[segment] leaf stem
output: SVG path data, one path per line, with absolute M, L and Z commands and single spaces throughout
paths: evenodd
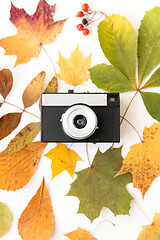
M 86 145 L 86 150 L 87 158 L 90 168 L 91 166 L 91 165 L 89 157 L 88 144 L 87 142 Z
M 98 224 L 91 235 L 93 236 L 97 230 L 99 226 L 103 223 L 107 223 L 105 222 L 110 223 L 115 227 L 115 225 L 112 221 L 108 220 L 104 220 L 99 223 Z
M 148 221 L 150 224 L 151 225 L 152 225 L 152 221 L 150 221 L 150 220 L 143 210 L 142 209 L 137 203 L 135 199 L 133 200 L 136 205 L 138 208 L 142 213 Z
M 134 127 L 132 123 L 131 123 L 123 116 L 124 117 L 120 116 L 122 119 L 123 117 L 123 121 L 124 119 L 135 131 L 139 137 L 141 142 L 143 143 L 143 141 L 139 133 L 135 127 Z
M 47 56 L 52 65 L 54 72 L 55 75 L 56 71 L 56 70 L 52 60 L 46 49 L 45 49 L 43 45 L 41 45 L 41 47 Z
M 28 112 L 28 111 L 17 106 L 4 100 L 0 99 L 1 102 L 4 103 L 5 103 L 12 106 L 17 108 L 23 112 L 25 112 L 39 119 L 41 118 L 36 115 L 30 112 Z
M 121 125 L 124 119 L 124 118 L 126 115 L 132 102 L 136 96 L 139 91 L 137 90 L 135 94 L 133 96 L 126 109 L 124 113 L 120 122 L 120 126 Z

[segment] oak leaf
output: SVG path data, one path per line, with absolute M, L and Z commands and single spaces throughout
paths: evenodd
M 3 69 L 1 70 L 0 71 L 0 93 L 3 97 L 5 99 L 9 93 L 12 88 L 13 84 L 13 77 L 11 71 L 8 69 Z
M 132 198 L 127 191 L 125 187 L 128 183 L 132 182 L 132 178 L 130 173 L 114 178 L 115 175 L 119 170 L 121 166 L 122 162 L 121 152 L 121 148 L 117 148 L 111 149 L 111 148 L 102 154 L 98 149 L 92 164 L 89 168 L 83 170 L 76 173 L 77 177 L 75 181 L 71 184 L 71 188 L 67 196 L 74 196 L 79 198 L 80 202 L 79 208 L 79 212 L 84 214 L 92 221 L 97 217 L 98 217 L 103 207 L 108 207 L 115 215 L 120 214 L 129 214 L 130 202 Z
M 160 238 L 160 214 L 155 213 L 155 215 L 153 221 L 151 225 L 143 226 L 143 230 L 142 230 L 137 239 L 138 240 L 159 240 Z
M 15 66 L 19 64 L 28 62 L 32 57 L 38 57 L 39 53 L 40 53 L 42 44 L 47 44 L 52 42 L 55 38 L 61 31 L 64 23 L 67 19 L 54 22 L 53 17 L 55 13 L 55 5 L 51 6 L 44 0 L 40 0 L 35 13 L 32 15 L 27 14 L 24 9 L 17 9 L 12 3 L 10 12 L 11 16 L 10 19 L 17 29 L 17 34 L 13 36 L 8 37 L 1 39 L 0 44 L 6 51 L 5 55 L 17 55 L 17 58 Z
M 43 71 L 40 73 L 33 79 L 31 81 L 27 86 L 23 93 L 22 97 L 23 105 L 24 103 L 24 108 L 26 108 L 34 104 L 39 98 L 42 92 L 43 87 L 45 82 L 45 72 Z
M 131 149 L 123 161 L 123 164 L 120 170 L 116 175 L 116 176 L 129 172 L 132 174 L 133 178 L 133 183 L 134 187 L 137 187 L 141 192 L 143 197 L 143 199 L 146 192 L 147 192 L 153 181 L 156 177 L 160 176 L 160 163 L 159 159 L 160 153 L 160 123 L 154 123 L 151 127 L 147 128 L 145 127 L 143 134 L 143 142 L 131 146 Z
M 49 151 L 45 156 L 51 159 L 52 161 L 51 170 L 52 168 L 52 179 L 66 169 L 72 178 L 75 170 L 77 160 L 78 161 L 82 161 L 82 160 L 78 154 L 73 150 L 68 149 L 65 145 L 61 143 L 57 143 L 57 146 Z
M 2 152 L 0 156 L 10 154 L 17 152 L 21 150 L 30 143 L 31 143 L 39 132 L 40 130 L 40 123 L 38 122 L 34 122 L 36 123 L 31 123 L 29 124 L 25 127 L 11 140 L 6 149 Z
M 37 165 L 44 150 L 47 144 L 45 143 L 37 142 L 33 142 L 29 144 L 26 147 L 19 151 L 15 153 L 8 155 L 0 156 L 0 189 L 7 190 L 12 190 L 14 191 L 23 187 L 27 184 L 33 175 L 37 167 Z
M 0 202 L 0 237 L 4 236 L 8 231 L 9 230 L 12 218 L 11 212 L 10 211 L 6 205 L 4 203 Z
M 23 240 L 39 240 L 37 239 L 44 240 L 49 240 L 53 232 L 54 228 L 54 216 L 51 202 L 45 183 L 43 179 L 42 183 L 37 192 L 32 199 L 31 199 L 26 208 L 21 215 L 20 220 L 19 218 L 18 225 L 19 233 Z
M 22 113 L 17 113 L 13 112 L 15 113 L 9 113 L 5 115 L 3 115 L 0 119 L 0 140 L 1 140 L 5 137 L 9 135 L 19 124 L 21 119 Z
M 77 46 L 77 48 L 72 52 L 69 60 L 68 60 L 65 58 L 59 53 L 59 60 L 58 64 L 60 68 L 60 73 L 55 75 L 57 76 L 57 77 L 63 80 L 68 84 L 76 86 L 76 85 L 80 85 L 87 81 L 89 77 L 89 73 L 86 72 L 89 70 L 90 66 L 91 57 L 82 58 L 81 53 L 79 49 L 79 46 Z
M 98 240 L 92 236 L 89 232 L 78 227 L 78 229 L 65 235 L 66 236 L 72 240 Z

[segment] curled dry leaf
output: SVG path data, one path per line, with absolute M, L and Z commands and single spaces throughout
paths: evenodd
M 45 93 L 53 93 L 57 92 L 58 87 L 57 78 L 54 76 L 48 84 L 44 92 Z M 40 98 L 39 105 L 39 110 L 40 108 L 41 100 Z
M 9 230 L 12 218 L 11 212 L 10 211 L 6 205 L 4 203 L 0 202 L 0 237 L 4 236 L 8 231 Z
M 17 29 L 17 34 L 13 36 L 8 37 L 1 39 L 0 44 L 6 51 L 6 55 L 17 55 L 16 65 L 27 62 L 33 57 L 38 57 L 39 53 L 40 53 L 42 44 L 47 44 L 52 42 L 55 38 L 61 31 L 63 26 L 66 19 L 54 22 L 53 17 L 55 13 L 55 5 L 51 6 L 44 0 L 40 0 L 35 13 L 32 15 L 27 14 L 24 9 L 20 9 L 16 8 L 12 3 L 11 8 L 11 12 L 10 10 L 11 15 L 10 19 Z
M 86 72 L 89 70 L 90 66 L 91 57 L 82 58 L 82 55 L 79 49 L 79 46 L 77 46 L 77 48 L 72 52 L 69 60 L 68 60 L 65 58 L 59 53 L 59 60 L 58 64 L 60 68 L 60 73 L 55 75 L 57 76 L 57 77 L 63 80 L 68 84 L 76 86 L 76 85 L 80 85 L 87 81 L 89 77 L 89 73 Z
M 0 156 L 0 189 L 7 190 L 12 190 L 14 191 L 23 187 L 27 184 L 33 175 L 37 167 L 37 165 L 44 150 L 47 144 L 45 143 L 37 142 L 33 142 L 29 144 L 24 148 L 18 152 L 8 155 Z
M 40 187 L 35 195 L 28 204 L 26 208 L 21 215 L 20 220 L 19 218 L 18 225 L 19 233 L 23 240 L 39 240 L 37 239 L 44 240 L 49 240 L 53 233 L 54 227 L 54 216 L 50 198 L 45 184 L 45 183 L 44 179 Z
M 129 172 L 132 174 L 133 178 L 133 183 L 134 187 L 137 187 L 141 192 L 143 197 L 143 199 L 145 194 L 151 185 L 153 181 L 156 177 L 160 176 L 160 163 L 159 159 L 160 153 L 160 123 L 154 123 L 151 127 L 147 128 L 145 127 L 143 134 L 143 142 L 131 146 L 131 149 L 123 161 L 123 164 L 120 170 L 117 174 L 116 176 Z
M 17 113 L 13 112 L 15 113 L 9 113 L 5 115 L 0 118 L 0 140 L 1 140 L 5 137 L 9 135 L 19 124 L 21 119 L 22 113 Z
M 89 232 L 78 227 L 78 229 L 65 235 L 66 236 L 72 240 L 98 240 L 92 236 Z
M 22 99 L 24 106 L 24 108 L 26 108 L 34 104 L 39 98 L 41 94 L 45 81 L 45 72 L 43 71 L 40 73 L 33 79 L 32 80 L 27 86 L 23 93 Z
M 45 156 L 51 159 L 52 161 L 51 170 L 52 168 L 52 179 L 66 169 L 69 174 L 70 174 L 72 178 L 75 170 L 77 160 L 78 161 L 82 161 L 82 160 L 78 154 L 73 150 L 68 149 L 65 145 L 61 143 L 57 143 L 57 146 L 53 149 L 48 152 Z
M 13 77 L 11 71 L 8 69 L 4 69 L 0 71 L 0 93 L 3 97 L 5 99 L 9 93 L 12 88 L 13 82 Z
M 20 131 L 11 141 L 8 145 L 6 149 L 4 150 L 0 156 L 1 156 L 14 153 L 19 151 L 21 150 L 30 143 L 32 142 L 39 132 L 40 130 L 40 123 L 38 122 L 34 122 L 36 123 L 31 123 L 29 124 Z

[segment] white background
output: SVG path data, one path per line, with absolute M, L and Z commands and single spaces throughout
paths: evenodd
M 119 215 L 115 217 L 113 213 L 107 208 L 103 208 L 99 217 L 92 222 L 83 214 L 77 214 L 79 204 L 79 200 L 74 197 L 65 197 L 64 195 L 68 193 L 70 186 L 73 180 L 66 171 L 61 174 L 51 181 L 51 160 L 43 156 L 35 173 L 29 184 L 22 189 L 15 192 L 0 190 L 0 201 L 6 203 L 12 212 L 13 219 L 10 230 L 2 239 L 5 240 L 20 240 L 21 238 L 18 234 L 17 223 L 22 212 L 41 184 L 44 175 L 46 183 L 51 199 L 55 216 L 55 230 L 51 240 L 65 240 L 69 239 L 63 235 L 69 232 L 75 230 L 78 226 L 89 231 L 99 240 L 122 240 L 136 240 L 143 226 L 151 223 L 155 212 L 160 212 L 160 178 L 156 179 L 145 196 L 143 201 L 139 189 L 134 189 L 132 184 L 127 185 L 127 189 L 134 199 L 131 203 L 130 216 L 126 215 Z M 84 58 L 92 53 L 91 67 L 102 62 L 108 63 L 99 45 L 97 34 L 97 22 L 90 26 L 90 34 L 86 37 L 80 32 L 75 29 L 80 20 L 75 17 L 76 14 L 81 8 L 83 1 L 79 0 L 57 0 L 57 4 L 55 20 L 63 19 L 67 17 L 70 17 L 65 24 L 62 32 L 53 43 L 46 45 L 45 47 L 55 65 L 57 74 L 60 70 L 56 63 L 58 60 L 58 50 L 64 57 L 69 58 L 70 54 L 76 47 L 78 43 Z M 16 56 L 4 56 L 5 51 L 0 47 L 0 69 L 8 68 L 13 72 L 14 82 L 13 88 L 6 100 L 15 104 L 23 108 L 21 97 L 24 89 L 31 80 L 41 71 L 46 71 L 46 85 L 53 76 L 54 71 L 50 62 L 43 50 L 41 52 L 38 59 L 32 59 L 29 63 L 20 65 L 14 68 Z M 132 1 L 124 0 L 115 0 L 109 1 L 100 0 L 96 1 L 87 1 L 92 10 L 97 10 L 104 11 L 108 16 L 114 13 L 124 16 L 130 21 L 137 32 L 141 20 L 147 11 L 156 6 L 160 6 L 159 0 L 136 0 Z M 155 120 L 150 117 L 146 110 L 142 101 L 141 97 L 137 95 L 128 112 L 126 117 L 137 129 L 142 136 L 144 126 L 149 127 Z M 16 29 L 9 20 L 10 0 L 0 0 L 0 38 L 16 34 Z M 121 144 L 116 144 L 117 147 L 123 144 L 122 154 L 124 158 L 132 145 L 139 142 L 139 138 L 133 129 L 124 121 L 121 128 Z M 1 141 L 0 147 L 0 151 L 4 150 L 10 140 L 28 123 L 38 120 L 24 112 L 20 126 L 7 137 Z M 38 2 L 37 0 L 14 0 L 13 3 L 16 7 L 23 8 L 31 15 L 35 12 Z M 82 158 L 84 162 L 77 162 L 76 172 L 89 166 L 87 160 L 84 144 L 73 144 L 72 147 Z M 89 144 L 89 150 L 90 160 L 92 161 L 98 147 L 103 152 L 111 145 L 107 144 Z M 91 91 L 101 91 L 89 81 L 82 86 L 76 86 L 76 92 Z M 127 105 L 134 93 L 125 93 L 121 95 L 121 115 L 123 114 Z M 4 104 L 0 110 L 0 117 L 6 113 L 19 110 L 8 105 Z M 59 92 L 66 91 L 72 87 L 59 80 Z M 38 103 L 37 103 L 27 110 L 40 116 Z M 54 144 L 49 144 L 43 153 L 46 153 L 56 145 Z M 99 223 L 105 220 L 112 221 L 116 226 L 114 227 L 111 223 L 107 222 Z M 51 0 L 47 3 L 54 4 L 54 0 Z M 38 135 L 35 140 L 40 140 Z M 77 177 L 75 173 L 74 179 Z

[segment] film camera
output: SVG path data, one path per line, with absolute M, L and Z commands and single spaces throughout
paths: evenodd
M 44 142 L 107 142 L 120 142 L 120 104 L 119 93 L 76 93 L 70 92 L 68 93 L 43 93 L 41 100 L 41 141 Z

